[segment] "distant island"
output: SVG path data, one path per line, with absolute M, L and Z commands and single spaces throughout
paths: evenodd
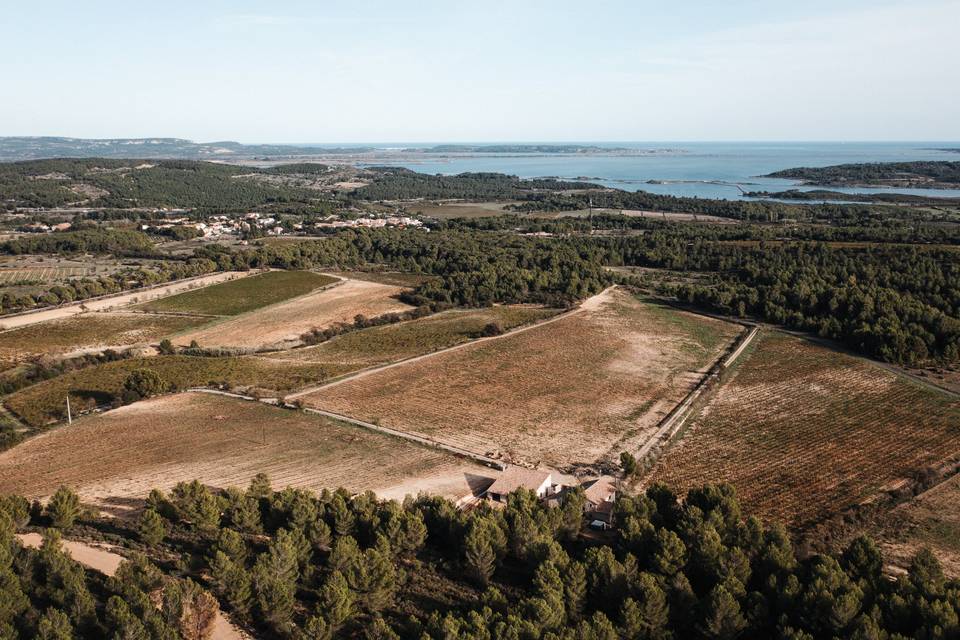
M 823 201 L 869 203 L 879 203 L 913 205 L 960 205 L 960 198 L 945 198 L 896 193 L 849 193 L 820 189 L 809 190 L 789 189 L 789 190 L 773 192 L 767 191 L 751 191 L 744 193 L 746 197 L 762 199 L 790 200 L 819 202 Z
M 960 162 L 944 161 L 913 161 L 905 162 L 844 164 L 824 167 L 802 167 L 783 170 L 768 174 L 764 177 L 802 180 L 804 185 L 851 187 L 869 187 L 874 186 L 920 188 L 959 189 L 960 185 Z
M 642 150 L 623 147 L 608 147 L 593 145 L 567 144 L 497 144 L 481 145 L 459 144 L 444 144 L 425 148 L 412 148 L 404 149 L 405 152 L 436 153 L 468 153 L 472 154 L 481 153 L 511 154 L 518 153 L 569 154 L 632 153 L 647 153 Z

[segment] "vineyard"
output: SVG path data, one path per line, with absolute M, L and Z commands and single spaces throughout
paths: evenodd
M 393 367 L 320 390 L 303 398 L 308 405 L 432 438 L 473 451 L 499 456 L 512 461 L 561 467 L 615 457 L 619 449 L 638 447 L 662 416 L 680 400 L 739 331 L 737 326 L 646 303 L 616 289 L 586 301 L 582 310 L 527 330 Z
M 176 338 L 175 343 L 186 345 L 195 340 L 203 347 L 259 348 L 297 341 L 300 336 L 314 328 L 323 328 L 336 323 L 350 323 L 359 315 L 373 317 L 392 312 L 400 312 L 412 308 L 395 299 L 401 287 L 354 280 L 349 280 L 335 286 L 246 314 L 220 321 L 197 330 L 185 333 Z
M 763 334 L 734 368 L 731 377 L 690 424 L 684 437 L 663 455 L 647 477 L 647 482 L 665 482 L 682 490 L 714 481 L 734 484 L 745 508 L 796 527 L 805 527 L 904 482 L 927 467 L 939 465 L 960 450 L 960 403 L 862 360 L 779 333 Z
M 524 306 L 500 306 L 482 309 L 453 310 L 414 320 L 347 333 L 315 346 L 276 353 L 266 357 L 278 360 L 326 364 L 331 367 L 362 368 L 397 361 L 461 343 L 480 336 L 488 324 L 495 324 L 502 331 L 549 317 L 558 311 L 552 309 Z
M 0 332 L 0 358 L 19 359 L 42 355 L 47 356 L 60 355 L 85 349 L 119 348 L 156 342 L 165 336 L 187 329 L 205 321 L 197 318 L 143 314 L 119 313 L 86 313 L 63 319 L 25 326 Z
M 3 404 L 31 427 L 40 427 L 66 417 L 65 398 L 69 394 L 75 411 L 111 403 L 121 393 L 125 379 L 136 369 L 148 368 L 156 372 L 174 389 L 184 389 L 196 386 L 225 385 L 243 390 L 258 390 L 268 396 L 286 392 L 324 380 L 341 372 L 330 370 L 321 364 L 274 361 L 256 357 L 198 357 L 173 355 L 121 360 L 73 371 L 52 379 L 43 381 L 6 396 Z
M 262 274 L 221 283 L 167 297 L 139 305 L 140 309 L 148 311 L 185 313 L 213 316 L 230 316 L 251 311 L 303 295 L 337 281 L 333 278 L 312 272 L 300 271 L 272 271 Z
M 95 275 L 96 269 L 89 267 L 78 266 L 76 267 L 48 267 L 17 269 L 0 269 L 0 286 L 7 286 L 41 282 L 45 283 Z
M 354 492 L 370 489 L 390 495 L 424 488 L 443 495 L 459 497 L 469 492 L 468 477 L 485 470 L 450 455 L 304 413 L 285 410 L 258 403 L 205 394 L 189 393 L 147 400 L 100 415 L 84 417 L 71 426 L 54 429 L 0 455 L 0 493 L 14 492 L 32 497 L 47 496 L 63 483 L 73 487 L 85 498 L 110 505 L 110 498 L 145 497 L 152 487 L 168 489 L 178 481 L 195 479 L 215 487 L 246 486 L 257 472 L 266 472 L 277 487 L 293 486 L 314 489 L 343 486 Z

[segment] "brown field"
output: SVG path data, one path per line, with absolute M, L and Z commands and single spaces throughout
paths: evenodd
M 40 355 L 54 356 L 85 350 L 126 347 L 156 342 L 167 335 L 193 327 L 206 321 L 202 319 L 162 315 L 126 313 L 86 313 L 63 319 L 25 326 L 0 332 L 0 358 L 13 360 Z
M 356 280 L 348 280 L 336 286 L 208 325 L 199 329 L 181 334 L 174 339 L 174 343 L 187 345 L 194 339 L 203 347 L 261 348 L 297 341 L 301 335 L 314 328 L 322 328 L 341 322 L 352 322 L 357 314 L 373 317 L 392 312 L 400 312 L 412 308 L 392 297 L 402 291 L 401 287 Z
M 513 202 L 455 202 L 441 203 L 426 202 L 422 203 L 409 203 L 405 205 L 409 212 L 439 219 L 471 218 L 492 217 L 512 213 L 504 208 L 508 205 L 517 203 Z
M 902 569 L 908 568 L 911 559 L 919 549 L 925 546 L 932 550 L 943 565 L 946 575 L 960 579 L 960 489 L 960 474 L 925 492 L 908 502 L 894 509 L 869 532 L 878 542 L 888 563 Z
M 736 334 L 740 327 L 643 302 L 620 290 L 612 290 L 586 301 L 581 310 L 501 338 L 487 340 L 364 375 L 330 386 L 303 397 L 308 405 L 422 435 L 480 453 L 488 453 L 516 461 L 564 467 L 573 463 L 589 463 L 640 444 L 664 414 L 685 395 Z
M 213 487 L 245 486 L 257 472 L 267 472 L 275 487 L 293 486 L 314 489 L 343 486 L 353 491 L 374 490 L 390 498 L 421 489 L 453 497 L 465 495 L 474 476 L 490 475 L 489 471 L 448 454 L 316 416 L 237 399 L 198 393 L 185 393 L 144 401 L 99 415 L 92 415 L 37 436 L 0 455 L 0 494 L 15 493 L 33 498 L 50 495 L 61 483 L 75 488 L 85 500 L 122 505 L 125 498 L 143 498 L 153 487 L 168 489 L 179 481 L 197 479 Z
M 780 333 L 762 334 L 735 366 L 729 378 L 698 416 L 692 419 L 686 435 L 660 458 L 646 480 L 666 482 L 681 490 L 706 483 L 729 482 L 736 487 L 745 510 L 801 528 L 867 500 L 883 490 L 894 488 L 923 468 L 937 465 L 960 451 L 960 403 L 863 360 Z

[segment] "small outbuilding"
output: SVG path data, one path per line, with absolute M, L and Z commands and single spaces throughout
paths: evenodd
M 598 520 L 611 524 L 613 507 L 616 499 L 619 484 L 619 480 L 613 476 L 604 475 L 597 479 L 584 484 L 585 504 L 585 514 L 592 520 Z

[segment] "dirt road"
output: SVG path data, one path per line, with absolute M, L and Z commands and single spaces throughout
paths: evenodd
M 12 316 L 0 317 L 0 324 L 5 330 L 68 317 L 88 311 L 100 311 L 129 305 L 168 296 L 192 289 L 259 273 L 253 270 L 245 272 L 220 272 L 204 276 L 177 281 L 149 289 L 141 289 L 96 299 L 78 302 L 49 309 Z

